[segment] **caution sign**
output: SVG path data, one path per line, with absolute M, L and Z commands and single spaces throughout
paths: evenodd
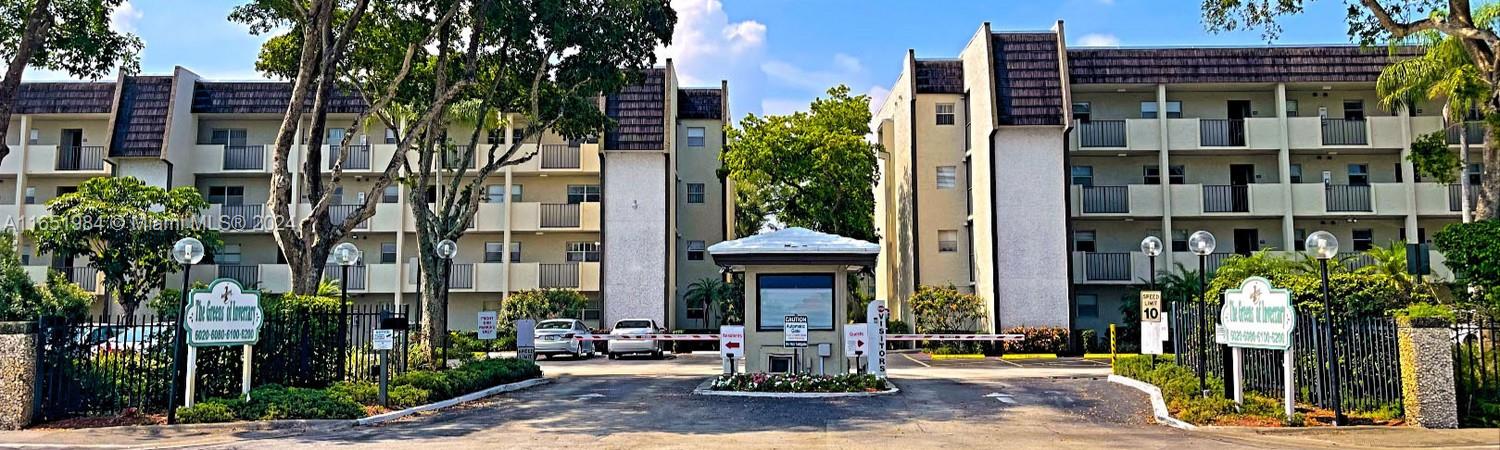
M 784 317 L 784 347 L 791 348 L 803 348 L 807 347 L 808 337 L 808 317 L 799 315 L 789 315 Z
M 719 339 L 721 358 L 726 360 L 741 359 L 745 357 L 744 348 L 744 327 L 739 325 L 722 325 L 720 331 Z

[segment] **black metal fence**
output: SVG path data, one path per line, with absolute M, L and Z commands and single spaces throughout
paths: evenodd
M 1446 141 L 1450 144 L 1460 144 L 1460 133 L 1467 134 L 1467 140 L 1469 145 L 1483 145 L 1485 138 L 1485 128 L 1483 122 L 1477 121 L 1467 121 L 1460 127 L 1455 124 L 1451 124 L 1446 127 Z
M 1125 147 L 1127 124 L 1125 120 L 1092 120 L 1079 122 L 1078 129 L 1081 148 L 1106 148 Z
M 1249 212 L 1249 187 L 1245 185 L 1202 185 L 1203 212 Z
M 1200 145 L 1205 146 L 1246 146 L 1245 120 L 1241 119 L 1200 119 Z
M 1399 406 L 1402 398 L 1396 325 L 1390 317 L 1346 317 L 1337 319 L 1334 331 L 1339 367 L 1338 378 L 1345 410 L 1370 411 Z M 1329 367 L 1331 346 L 1325 338 L 1326 325 L 1321 314 L 1299 308 L 1293 339 L 1293 364 L 1297 401 L 1331 409 L 1333 402 L 1332 373 Z M 1204 368 L 1209 375 L 1222 378 L 1229 362 L 1223 345 L 1213 344 L 1214 330 L 1218 323 L 1220 304 L 1205 304 L 1206 319 L 1204 333 L 1199 334 L 1197 302 L 1172 302 L 1169 320 L 1172 347 L 1180 363 L 1194 370 L 1198 367 L 1198 349 L 1207 344 Z M 1242 369 L 1246 390 L 1277 398 L 1282 396 L 1283 365 L 1282 352 L 1274 350 L 1245 349 L 1242 354 Z
M 1129 194 L 1127 186 L 1083 186 L 1082 191 L 1082 207 L 1084 213 L 1129 213 Z
M 57 150 L 55 169 L 61 171 L 90 171 L 103 170 L 104 155 L 105 151 L 103 146 L 59 146 Z
M 172 377 L 172 354 L 176 325 L 174 317 L 119 316 L 115 315 L 70 320 L 56 317 L 39 320 L 38 334 L 36 394 L 33 405 L 38 421 L 51 421 L 70 417 L 115 415 L 131 407 L 150 414 L 166 412 Z M 406 309 L 394 313 L 373 305 L 353 306 L 348 314 L 266 309 L 260 339 L 252 350 L 252 385 L 277 384 L 288 386 L 321 388 L 343 380 L 374 380 L 378 375 L 378 352 L 374 351 L 370 340 L 382 317 L 407 318 Z M 242 347 L 207 347 L 199 349 L 197 394 L 200 398 L 238 395 L 241 389 Z M 409 343 L 405 332 L 397 331 L 390 361 L 393 375 L 406 371 Z
M 1322 145 L 1368 145 L 1366 121 L 1362 119 L 1322 119 Z
M 1458 184 L 1450 184 L 1447 186 L 1448 194 L 1449 211 L 1461 211 L 1463 203 L 1462 186 Z M 1478 186 L 1471 185 L 1468 194 L 1468 203 L 1471 209 L 1477 205 L 1478 193 Z
M 1371 200 L 1371 187 L 1367 185 L 1327 185 L 1325 191 L 1325 207 L 1328 212 L 1373 212 Z
M 225 145 L 223 152 L 223 164 L 222 168 L 225 170 L 263 170 L 265 157 L 265 146 L 261 145 Z
M 1084 253 L 1085 271 L 1086 279 L 1092 281 L 1130 281 L 1132 273 L 1131 266 L 1131 254 L 1124 252 L 1094 253 Z
M 1453 352 L 1455 375 L 1455 383 L 1460 423 L 1472 423 L 1469 418 L 1482 413 L 1480 399 L 1486 399 L 1492 404 L 1500 400 L 1500 320 L 1487 314 L 1472 312 L 1460 312 L 1452 326 Z

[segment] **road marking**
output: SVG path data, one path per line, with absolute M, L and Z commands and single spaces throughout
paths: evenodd
M 1017 400 L 1016 402 L 1011 395 L 997 392 L 993 392 L 984 396 L 984 397 L 989 398 L 994 398 L 1004 403 L 1009 404 L 1017 404 Z
M 924 367 L 932 367 L 928 364 L 918 360 L 911 357 L 908 354 L 904 353 L 900 353 L 903 357 Z
M 604 394 L 594 393 L 580 395 L 575 398 L 578 400 L 582 400 L 594 398 L 602 398 L 606 396 Z
M 1024 366 L 1018 363 L 1008 360 L 1002 359 L 998 359 L 998 358 L 995 360 L 1017 367 L 1024 367 Z

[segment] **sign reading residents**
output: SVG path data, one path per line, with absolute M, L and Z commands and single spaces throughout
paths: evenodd
M 808 336 L 808 320 L 807 316 L 795 315 L 789 315 L 784 317 L 784 347 L 793 348 L 803 348 L 807 346 Z
M 1238 289 L 1230 289 L 1225 292 L 1225 301 L 1221 313 L 1221 326 L 1217 337 L 1220 343 L 1233 347 L 1284 350 L 1291 348 L 1293 331 L 1295 324 L 1295 313 L 1289 290 L 1272 288 L 1269 281 L 1260 277 L 1250 277 L 1243 281 Z
M 740 325 L 722 325 L 720 331 L 720 339 L 719 341 L 722 359 L 731 360 L 744 358 L 744 343 L 745 335 L 744 326 Z
M 190 302 L 185 313 L 183 326 L 186 330 L 186 343 L 193 347 L 251 345 L 259 340 L 259 331 L 263 323 L 263 315 L 259 303 L 260 295 L 258 291 L 244 291 L 238 282 L 230 279 L 217 279 L 205 289 L 191 290 Z

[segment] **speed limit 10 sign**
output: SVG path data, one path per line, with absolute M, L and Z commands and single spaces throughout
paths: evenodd
M 1140 316 L 1143 322 L 1161 322 L 1161 300 L 1162 296 L 1160 291 L 1142 291 L 1140 294 L 1140 305 L 1141 309 Z

